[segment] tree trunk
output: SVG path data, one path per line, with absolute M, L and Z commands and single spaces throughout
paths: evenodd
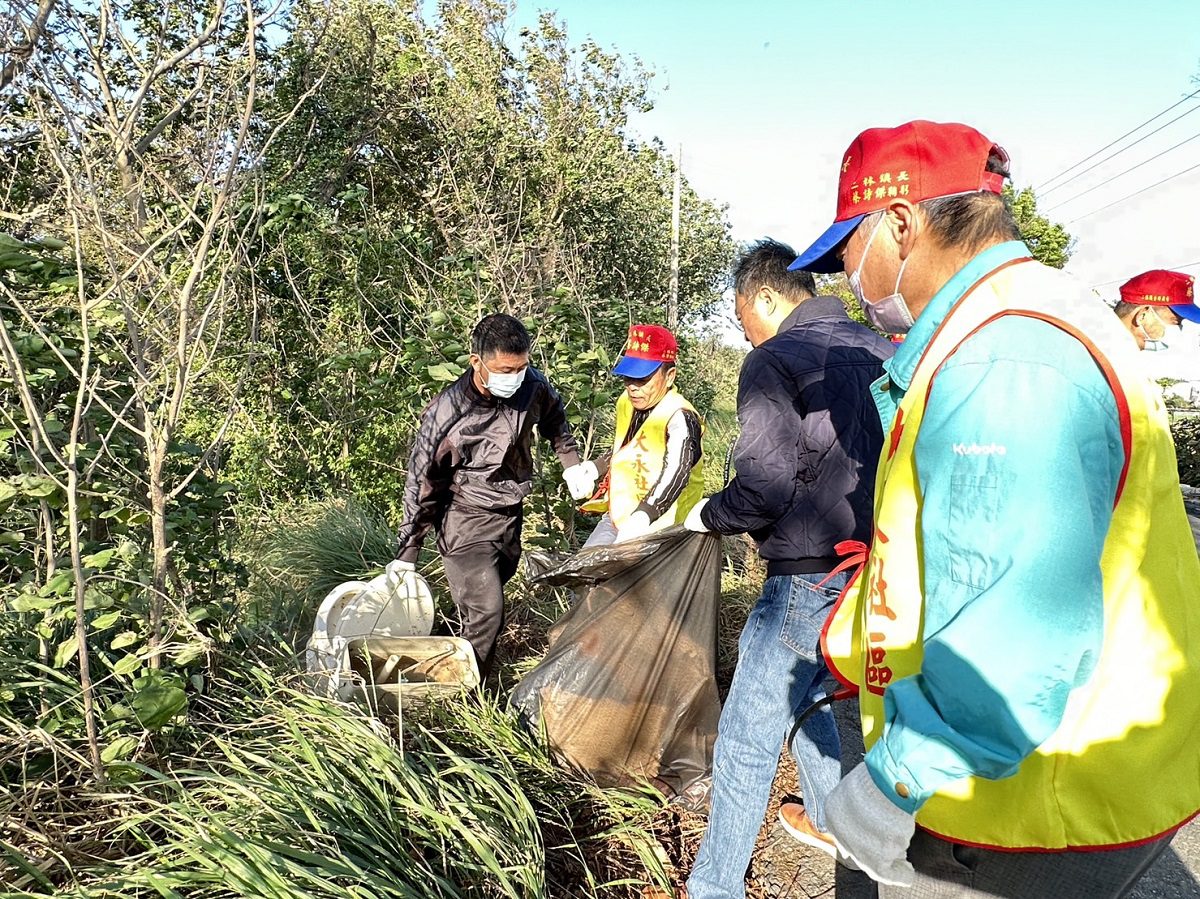
M 68 448 L 67 491 L 68 517 L 71 563 L 74 576 L 75 611 L 75 630 L 89 755 L 95 780 L 102 786 L 105 781 L 105 775 L 100 756 L 92 683 L 90 672 L 85 603 L 86 580 L 83 569 L 78 508 L 78 469 L 76 455 L 76 445 L 74 441 Z
M 54 548 L 54 539 L 53 522 L 48 504 L 44 499 L 39 502 L 41 527 L 43 531 L 44 553 L 45 557 L 44 566 L 44 577 L 43 584 L 47 584 L 55 573 L 56 563 Z M 39 632 L 38 638 L 39 646 L 39 658 L 42 664 L 48 667 L 51 661 L 50 647 L 45 637 Z M 42 685 L 39 689 L 40 697 L 40 711 L 43 716 L 49 713 L 49 708 L 45 689 Z M 43 616 L 43 622 L 50 617 L 52 610 L 48 609 Z
M 165 439 L 154 438 L 149 441 L 148 498 L 150 503 L 153 549 L 153 572 L 150 596 L 149 619 L 149 630 L 150 666 L 156 669 L 161 667 L 161 644 L 163 633 L 163 617 L 169 569 L 169 549 L 166 533 L 166 518 L 167 498 L 163 483 L 163 471 L 167 444 Z
M 48 20 L 58 0 L 41 0 L 37 13 L 26 31 L 26 44 L 11 47 L 8 51 L 8 60 L 0 70 L 0 90 L 6 88 L 16 76 L 20 67 L 32 57 L 45 31 Z

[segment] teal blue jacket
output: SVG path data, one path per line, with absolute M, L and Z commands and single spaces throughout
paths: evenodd
M 885 730 L 865 758 L 874 781 L 898 807 L 914 813 L 933 792 L 962 777 L 1004 778 L 1057 729 L 1070 691 L 1090 677 L 1103 642 L 1103 604 L 1100 560 L 1124 459 L 1115 399 L 1095 361 L 1080 342 L 1050 323 L 1009 315 L 987 325 L 965 341 L 936 375 L 914 449 L 923 502 L 924 659 L 920 673 L 891 684 L 885 694 Z M 1003 262 L 1030 255 L 1023 242 L 1008 242 L 981 252 L 934 296 L 872 390 L 886 435 L 917 365 L 936 328 L 967 289 Z M 894 792 L 897 782 L 909 786 L 907 798 Z

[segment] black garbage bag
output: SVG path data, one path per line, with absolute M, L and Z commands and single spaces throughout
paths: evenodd
M 517 685 L 510 700 L 530 727 L 544 726 L 551 745 L 568 763 L 590 773 L 601 785 L 618 786 L 650 781 L 670 797 L 703 791 L 704 779 L 710 772 L 720 706 L 715 676 L 721 559 L 719 536 L 695 533 L 677 526 L 623 544 L 585 549 L 535 578 L 537 583 L 574 588 L 580 600 L 551 628 L 551 645 L 544 659 Z

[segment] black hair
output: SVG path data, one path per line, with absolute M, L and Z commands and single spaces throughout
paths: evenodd
M 519 355 L 529 352 L 531 344 L 529 333 L 521 321 L 512 316 L 501 313 L 495 313 L 484 317 L 474 328 L 471 338 L 471 351 L 482 358 L 500 353 Z
M 763 286 L 770 287 L 789 299 L 798 302 L 813 296 L 816 291 L 815 280 L 812 273 L 805 271 L 788 271 L 788 267 L 797 257 L 795 251 L 788 245 L 768 237 L 751 244 L 738 258 L 732 271 L 735 296 L 748 297 Z
M 944 248 L 977 251 L 994 242 L 1020 239 L 1020 234 L 1008 203 L 1001 195 L 986 190 L 923 201 L 919 205 L 925 214 L 926 221 L 935 240 Z M 987 162 L 986 171 L 1003 176 L 1007 180 L 1010 176 L 1005 157 L 993 152 Z
M 1114 311 L 1119 318 L 1124 319 L 1133 315 L 1136 310 L 1142 307 L 1143 304 L 1130 303 L 1120 299 L 1114 306 Z

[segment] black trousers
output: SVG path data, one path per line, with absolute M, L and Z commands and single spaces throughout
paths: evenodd
M 493 664 L 495 646 L 504 622 L 504 606 L 503 587 L 516 571 L 520 555 L 520 544 L 510 547 L 477 545 L 464 552 L 443 556 L 444 568 L 452 597 L 461 618 L 461 636 L 470 642 L 475 651 L 480 671 L 481 681 L 486 678 Z
M 1004 852 L 953 844 L 917 828 L 907 855 L 916 870 L 916 882 L 909 888 L 879 885 L 876 894 L 880 899 L 1036 899 L 1118 899 L 1129 895 L 1139 879 L 1167 848 L 1173 834 L 1146 844 L 1102 851 L 1028 852 Z

